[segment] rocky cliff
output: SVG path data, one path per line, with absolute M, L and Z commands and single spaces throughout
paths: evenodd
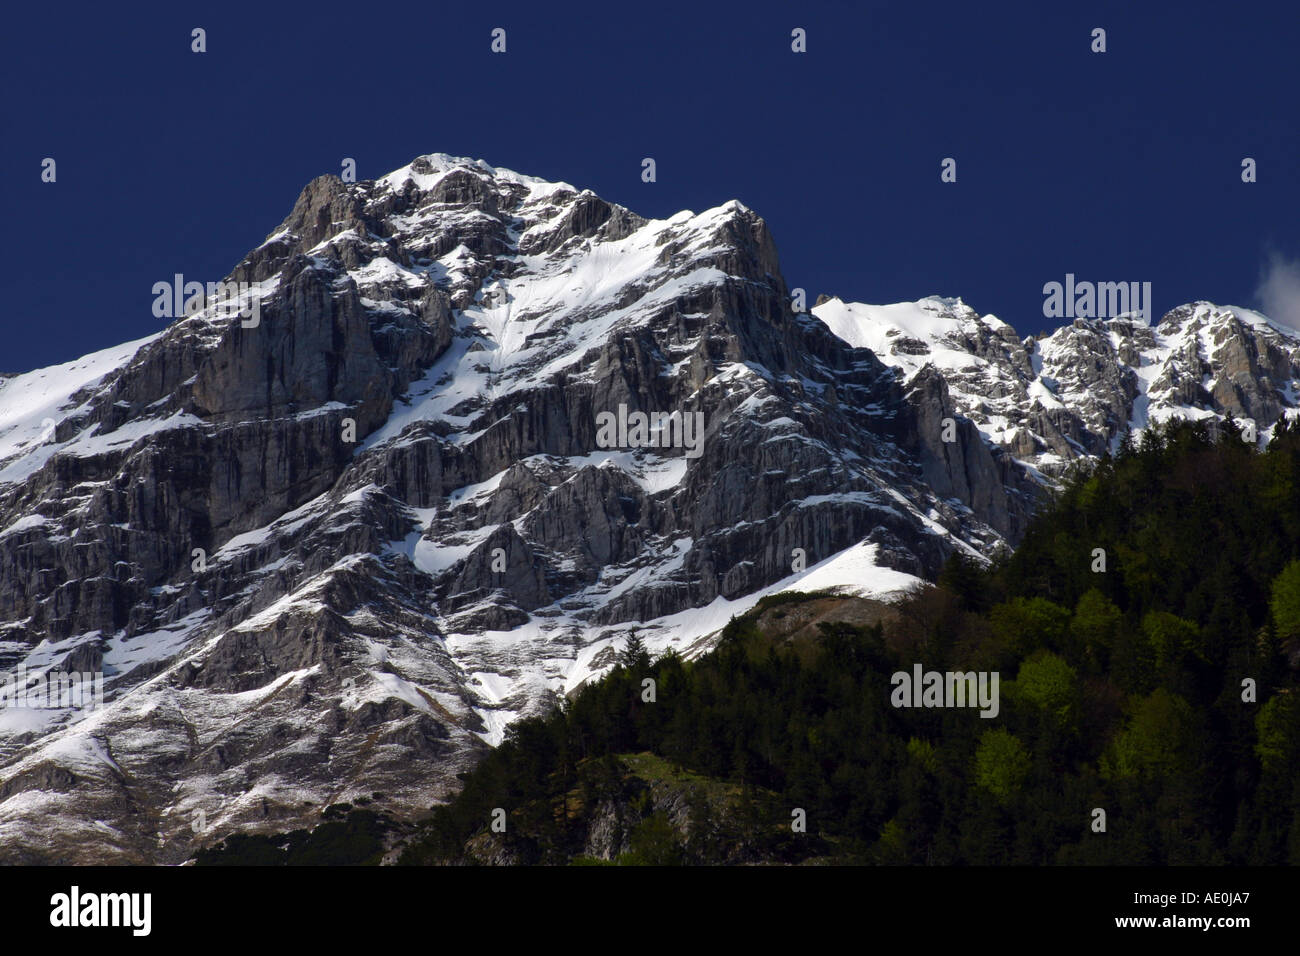
M 1148 424 L 1173 418 L 1231 420 L 1265 444 L 1279 419 L 1300 414 L 1300 337 L 1253 310 L 1198 301 L 1172 309 L 1153 326 L 1134 313 L 1108 319 L 1078 319 L 1046 336 L 1020 339 L 1011 326 L 992 315 L 981 315 L 958 299 L 931 298 L 888 306 L 861 305 L 824 297 L 812 311 L 847 342 L 872 350 L 882 361 L 898 369 L 909 388 L 932 397 L 920 407 L 938 407 L 943 383 L 952 411 L 972 421 L 987 442 L 1046 475 L 1059 475 L 1076 459 L 1115 452 L 1126 435 L 1138 435 Z
M 309 183 L 282 224 L 230 272 L 256 322 L 208 302 L 148 339 L 0 382 L 0 671 L 101 671 L 106 703 L 98 709 L 0 708 L 0 862 L 180 862 L 230 832 L 311 825 L 325 805 L 365 797 L 395 816 L 415 816 L 456 787 L 459 773 L 517 717 L 544 709 L 612 662 L 614 651 L 634 629 L 653 652 L 699 650 L 731 616 L 777 589 L 836 587 L 883 597 L 935 573 L 954 548 L 982 555 L 1017 541 L 1050 474 L 1073 458 L 1098 453 L 1165 407 L 1257 416 L 1263 428 L 1292 405 L 1295 343 L 1252 314 L 1197 304 L 1172 313 L 1154 330 L 1131 322 L 1079 323 L 1037 343 L 951 299 L 884 308 L 904 323 L 834 300 L 796 314 L 765 222 L 741 203 L 650 221 L 586 191 L 435 153 L 377 180 L 348 185 L 328 176 Z

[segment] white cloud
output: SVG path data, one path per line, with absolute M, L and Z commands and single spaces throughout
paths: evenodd
M 1261 281 L 1255 293 L 1261 304 L 1263 313 L 1277 324 L 1285 326 L 1300 333 L 1300 260 L 1290 260 L 1275 252 L 1271 252 L 1261 274 Z

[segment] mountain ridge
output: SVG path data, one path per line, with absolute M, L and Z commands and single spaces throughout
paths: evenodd
M 439 153 L 374 180 L 349 185 L 330 175 L 309 182 L 287 216 L 226 278 L 254 289 L 261 319 L 254 327 L 206 306 L 142 341 L 0 382 L 0 667 L 103 669 L 108 706 L 91 714 L 5 712 L 0 737 L 0 856 L 6 860 L 181 861 L 215 835 L 296 825 L 329 804 L 382 791 L 388 811 L 410 818 L 456 790 L 458 774 L 517 717 L 540 713 L 613 663 L 616 648 L 635 630 L 652 650 L 701 650 L 732 616 L 782 588 L 848 587 L 868 597 L 895 594 L 935 573 L 953 550 L 985 556 L 1014 543 L 1067 453 L 1105 440 L 1124 399 L 1107 399 L 1074 415 L 1029 405 L 1024 428 L 1061 463 L 998 431 L 985 382 L 842 340 L 820 316 L 794 312 L 767 224 L 740 202 L 652 221 L 586 191 Z M 704 413 L 703 455 L 691 460 L 678 449 L 599 448 L 596 415 L 618 408 Z M 1012 380 L 1025 352 L 1024 391 L 1037 380 L 1029 350 L 1012 334 L 986 364 Z M 1224 408 L 1294 408 L 1294 392 L 1221 390 Z M 1231 376 L 1280 358 L 1253 338 L 1221 363 Z M 1119 364 L 1096 373 L 1128 396 Z

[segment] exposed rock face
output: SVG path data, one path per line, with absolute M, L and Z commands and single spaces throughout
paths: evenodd
M 955 547 L 983 554 L 1018 539 L 1042 485 L 1017 458 L 1036 464 L 1100 449 L 1145 395 L 1184 393 L 1205 360 L 1225 378 L 1194 397 L 1265 414 L 1282 400 L 1294 346 L 1243 320 L 1212 354 L 1165 361 L 1159 389 L 1123 356 L 1158 354 L 1170 339 L 1135 329 L 1093 370 L 950 304 L 944 307 L 970 328 L 941 347 L 973 366 L 891 367 L 935 352 L 936 339 L 897 335 L 896 350 L 837 337 L 815 316 L 793 314 L 767 225 L 739 202 L 653 222 L 572 187 L 435 154 L 373 182 L 312 181 L 280 227 L 231 272 L 230 280 L 256 284 L 261 320 L 252 326 L 207 307 L 146 340 L 0 382 L 0 669 L 103 668 L 108 705 L 93 712 L 0 708 L 0 862 L 179 861 L 233 831 L 312 825 L 324 805 L 381 792 L 380 809 L 414 816 L 455 789 L 461 772 L 519 716 L 538 712 L 612 662 L 614 648 L 635 628 L 652 650 L 698 651 L 722 624 L 771 589 L 838 584 L 880 595 L 935 572 Z M 657 414 L 703 415 L 702 441 L 694 447 Z M 1091 404 L 1046 398 L 1051 364 Z M 598 417 L 617 412 L 627 421 L 616 447 L 602 447 Z M 1197 305 L 1179 327 L 1219 328 Z
M 915 451 L 927 482 L 940 495 L 966 503 L 979 514 L 998 532 L 1012 541 L 1019 539 L 1037 501 L 1036 490 L 1007 454 L 996 445 L 986 443 L 980 431 L 952 400 L 945 379 L 933 366 L 927 365 L 910 381 L 909 399 L 910 425 L 906 433 L 915 438 Z M 945 419 L 950 423 L 950 436 L 945 436 Z
M 1153 328 L 1133 314 L 1105 320 L 1077 319 L 1046 337 L 1019 340 L 1012 328 L 994 316 L 981 316 L 958 300 L 934 298 L 882 307 L 847 303 L 822 297 L 813 312 L 849 343 L 870 348 L 885 362 L 896 367 L 922 399 L 912 404 L 930 411 L 915 433 L 933 446 L 934 418 L 954 415 L 970 419 L 988 442 L 1047 475 L 1058 475 L 1075 459 L 1116 451 L 1124 436 L 1168 417 L 1251 420 L 1262 442 L 1281 416 L 1300 414 L 1295 383 L 1300 376 L 1300 340 L 1253 311 L 1198 302 L 1172 309 Z M 998 523 L 997 506 L 946 467 L 925 474 L 939 492 L 952 488 L 1003 533 L 1015 537 L 1017 507 L 1011 497 L 1011 525 Z M 942 460 L 942 449 L 931 449 Z

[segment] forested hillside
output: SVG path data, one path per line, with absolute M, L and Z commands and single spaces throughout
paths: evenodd
M 804 604 L 826 596 L 779 595 L 728 626 L 716 651 L 690 663 L 672 655 L 652 661 L 633 640 L 618 668 L 546 718 L 523 721 L 468 775 L 459 798 L 436 809 L 401 856 L 405 863 L 699 863 L 810 862 L 912 864 L 1300 864 L 1300 434 L 1281 428 L 1266 452 L 1258 452 L 1230 431 L 1216 438 L 1202 426 L 1183 424 L 1156 433 L 1068 482 L 1054 505 L 1037 519 L 1016 554 L 988 570 L 954 559 L 939 582 L 870 625 L 824 620 L 814 630 L 785 626 Z M 1001 707 L 991 720 L 972 708 L 898 708 L 891 704 L 891 675 L 920 663 L 926 670 L 999 672 Z

